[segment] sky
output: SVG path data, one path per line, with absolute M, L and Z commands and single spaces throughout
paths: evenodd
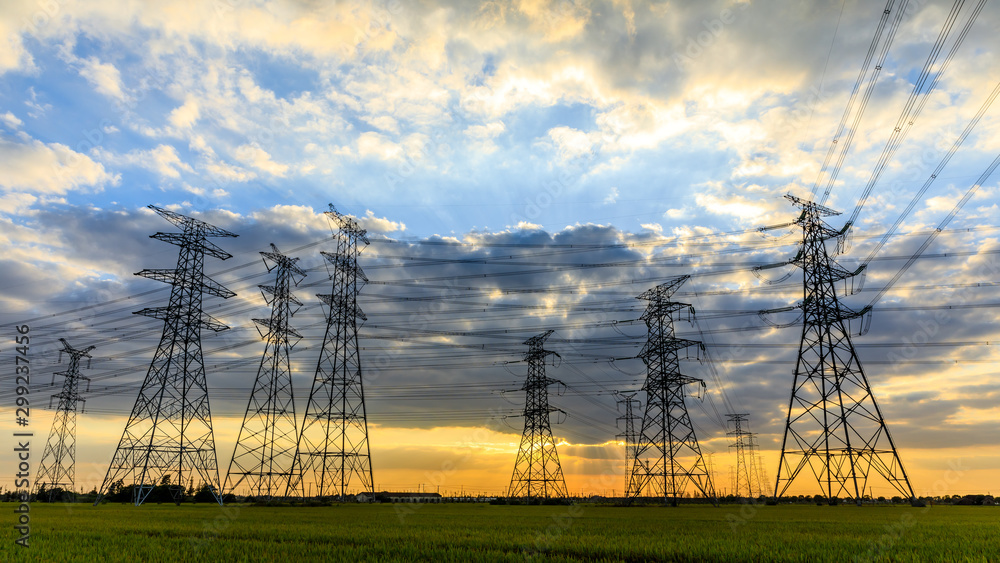
M 370 281 L 358 298 L 369 320 L 360 328 L 374 474 L 378 489 L 502 492 L 509 482 L 522 426 L 525 338 L 553 329 L 548 348 L 561 355 L 545 368 L 565 385 L 552 387 L 553 428 L 570 492 L 620 495 L 624 484 L 619 394 L 639 390 L 646 369 L 636 357 L 646 338 L 638 294 L 677 275 L 693 275 L 674 296 L 697 313 L 676 323 L 680 336 L 705 342 L 707 352 L 682 361 L 684 373 L 707 381 L 687 402 L 702 449 L 712 454 L 718 489 L 730 489 L 734 457 L 723 414 L 748 413 L 770 481 L 774 481 L 801 327 L 795 312 L 757 313 L 802 302 L 801 271 L 789 265 L 752 272 L 751 267 L 788 262 L 801 238 L 789 193 L 845 212 L 826 219 L 838 231 L 857 209 L 852 235 L 836 259 L 853 272 L 891 228 L 893 233 L 843 303 L 858 311 L 875 300 L 868 332 L 853 339 L 917 495 L 997 492 L 1000 378 L 996 370 L 999 175 L 986 176 L 967 202 L 961 202 L 1000 151 L 1000 106 L 989 106 L 941 171 L 936 169 L 1000 81 L 995 31 L 1000 25 L 1000 7 L 964 1 L 925 82 L 920 75 L 953 8 L 950 1 L 914 0 L 890 13 L 871 60 L 865 61 L 885 6 L 853 0 L 804 2 L 710 1 L 317 2 L 312 0 L 163 2 L 41 0 L 3 3 L 0 12 L 0 343 L 4 381 L 0 447 L 13 446 L 13 339 L 18 325 L 31 325 L 33 452 L 40 456 L 53 414 L 47 396 L 59 390 L 59 337 L 80 349 L 94 344 L 90 393 L 78 427 L 77 484 L 88 490 L 102 481 L 163 325 L 131 312 L 167 303 L 168 286 L 133 275 L 144 268 L 173 268 L 177 248 L 148 237 L 175 229 L 145 206 L 156 205 L 209 222 L 240 236 L 213 240 L 234 257 L 206 260 L 205 272 L 238 294 L 227 300 L 207 296 L 204 310 L 232 328 L 203 338 L 220 470 L 224 479 L 263 346 L 251 319 L 270 314 L 256 286 L 273 282 L 258 254 L 274 243 L 309 272 L 296 291 L 304 303 L 291 323 L 305 336 L 292 352 L 297 412 L 301 419 L 323 331 L 324 310 L 314 294 L 330 292 L 321 250 L 332 251 L 328 204 L 357 219 L 371 241 L 358 258 Z M 959 211 L 896 282 L 892 278 L 960 203 Z M 813 494 L 817 483 L 801 478 L 792 491 Z M 874 495 L 893 494 L 888 485 L 872 482 Z M 4 471 L 0 486 L 12 487 L 13 471 Z

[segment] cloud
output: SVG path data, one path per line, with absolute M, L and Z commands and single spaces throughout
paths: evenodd
M 36 25 L 32 20 L 44 18 L 48 19 L 47 15 L 40 10 L 33 17 L 29 12 L 34 6 L 30 4 L 14 4 L 5 5 L 4 14 L 0 16 L 0 35 L 3 39 L 0 45 L 4 45 L 0 50 L 0 75 L 13 71 L 29 71 L 34 69 L 34 62 L 30 52 L 25 47 L 23 39 L 24 32 Z
M 245 164 L 276 177 L 282 177 L 286 175 L 289 169 L 288 165 L 274 162 L 269 154 L 258 146 L 250 145 L 243 145 L 237 148 L 234 155 L 236 159 Z
M 397 144 L 389 140 L 389 138 L 376 132 L 366 132 L 359 135 L 357 141 L 357 152 L 360 157 L 365 158 L 372 157 L 382 160 L 389 161 L 401 159 L 403 155 L 402 148 Z
M 612 187 L 609 193 L 602 202 L 604 205 L 608 205 L 616 203 L 619 196 L 619 191 L 617 187 Z
M 119 100 L 124 100 L 126 96 L 123 88 L 121 76 L 119 71 L 113 64 L 100 62 L 95 56 L 89 58 L 80 60 L 82 67 L 79 73 L 92 84 L 97 92 L 103 95 Z
M 200 116 L 199 102 L 193 96 L 189 96 L 182 105 L 172 111 L 168 117 L 168 121 L 175 127 L 179 129 L 189 129 L 193 126 Z
M 380 233 L 384 233 L 401 232 L 406 230 L 406 226 L 403 222 L 392 221 L 384 217 L 380 218 L 376 217 L 373 211 L 366 209 L 365 216 L 357 218 L 359 224 L 363 228 L 371 232 Z
M 52 194 L 64 194 L 72 190 L 87 188 L 100 188 L 106 185 L 116 183 L 119 177 L 108 172 L 103 165 L 93 160 L 88 156 L 74 151 L 60 143 L 46 144 L 34 139 L 26 144 L 0 138 L 0 167 L 4 172 L 0 177 L 0 186 L 7 190 L 27 190 L 35 193 Z
M 9 111 L 0 116 L 0 121 L 10 129 L 17 129 L 24 123 Z
M 171 145 L 160 144 L 150 150 L 137 150 L 118 155 L 103 149 L 98 149 L 97 153 L 104 162 L 122 166 L 132 166 L 142 168 L 156 173 L 161 177 L 167 179 L 175 179 L 180 178 L 182 172 L 194 173 L 194 169 L 187 163 L 182 160 L 175 147 Z

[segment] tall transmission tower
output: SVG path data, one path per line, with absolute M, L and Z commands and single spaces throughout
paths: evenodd
M 627 492 L 629 479 L 632 472 L 632 468 L 635 461 L 635 453 L 637 438 L 635 426 L 636 417 L 634 413 L 634 408 L 641 405 L 640 401 L 634 398 L 636 393 L 632 392 L 633 393 L 621 394 L 617 402 L 625 407 L 624 416 L 618 417 L 618 422 L 624 421 L 624 432 L 617 437 L 623 438 L 625 445 L 625 489 Z
M 690 276 L 677 277 L 643 293 L 637 298 L 650 301 L 642 317 L 648 328 L 648 339 L 639 356 L 647 366 L 647 378 L 643 388 L 647 396 L 645 411 L 635 450 L 635 457 L 625 496 L 632 499 L 642 496 L 663 498 L 664 502 L 675 505 L 683 495 L 689 480 L 704 497 L 715 499 L 713 484 L 685 404 L 685 386 L 691 384 L 705 385 L 702 380 L 681 374 L 678 351 L 701 343 L 697 341 L 676 338 L 673 323 L 678 312 L 694 310 L 689 304 L 669 301 L 670 297 Z
M 89 352 L 96 347 L 90 346 L 81 350 L 72 348 L 65 339 L 60 338 L 64 348 L 60 351 L 60 360 L 63 352 L 69 356 L 69 364 L 67 370 L 53 374 L 53 386 L 56 374 L 63 376 L 64 380 L 61 392 L 50 397 L 50 408 L 53 399 L 59 399 L 52 426 L 41 461 L 38 475 L 35 481 L 38 486 L 37 492 L 47 488 L 50 502 L 55 500 L 56 489 L 61 489 L 64 496 L 72 493 L 75 486 L 75 465 L 77 410 L 78 403 L 85 403 L 85 399 L 80 397 L 80 380 L 88 381 L 88 392 L 90 379 L 80 374 L 80 358 L 88 358 L 88 368 L 90 357 Z
M 827 252 L 826 242 L 843 234 L 825 224 L 823 218 L 840 213 L 813 202 L 785 195 L 802 212 L 795 223 L 803 229 L 802 247 L 793 262 L 803 270 L 803 326 L 775 487 L 775 495 L 781 498 L 803 470 L 808 470 L 818 482 L 821 491 L 829 500 L 846 495 L 860 503 L 872 472 L 878 474 L 903 496 L 913 499 L 914 493 L 853 344 L 847 322 L 864 314 L 867 310 L 855 312 L 839 303 L 834 284 L 858 274 L 847 271 L 830 258 Z
M 207 237 L 237 237 L 233 233 L 198 220 L 150 205 L 150 209 L 182 230 L 182 233 L 157 233 L 149 237 L 181 247 L 176 269 L 145 269 L 135 274 L 172 285 L 167 307 L 147 308 L 134 313 L 163 320 L 164 326 L 160 341 L 100 490 L 96 505 L 113 484 L 132 485 L 133 501 L 137 507 L 144 502 L 157 484 L 169 486 L 173 500 L 178 504 L 183 496 L 185 479 L 197 476 L 200 482 L 209 486 L 220 505 L 218 468 L 200 334 L 202 327 L 217 332 L 229 328 L 202 311 L 203 293 L 227 299 L 236 295 L 203 273 L 205 255 L 225 260 L 232 256 L 210 241 Z
M 328 307 L 326 330 L 295 453 L 288 495 L 295 493 L 304 496 L 313 490 L 321 497 L 337 495 L 343 501 L 354 490 L 373 496 L 374 492 L 361 364 L 358 342 L 358 319 L 367 320 L 357 303 L 357 295 L 367 280 L 356 259 L 360 252 L 359 241 L 369 244 L 366 233 L 353 218 L 341 214 L 331 205 L 326 214 L 335 229 L 336 253 L 321 252 L 331 267 L 332 293 L 318 296 Z
M 290 290 L 307 274 L 296 264 L 299 258 L 290 258 L 280 253 L 275 245 L 271 243 L 271 252 L 260 252 L 268 272 L 275 272 L 275 285 L 259 285 L 266 302 L 272 307 L 270 319 L 253 319 L 266 344 L 227 475 L 224 491 L 245 493 L 265 502 L 285 494 L 288 489 L 298 436 L 289 356 L 290 338 L 300 339 L 301 335 L 289 326 L 290 317 L 294 314 L 291 305 L 303 306 Z
M 755 450 L 756 448 L 755 435 L 749 431 L 749 414 L 740 413 L 738 414 L 726 414 L 727 422 L 732 425 L 732 430 L 727 431 L 727 435 L 732 436 L 735 442 L 729 446 L 735 450 L 737 455 L 736 476 L 734 494 L 738 496 L 745 494 L 745 498 L 753 499 L 762 494 L 761 484 Z
M 548 386 L 562 382 L 545 375 L 545 358 L 550 354 L 558 356 L 555 352 L 544 349 L 543 344 L 554 331 L 550 330 L 535 336 L 523 342 L 530 348 L 524 357 L 529 366 L 526 380 L 522 388 L 526 393 L 526 402 L 523 412 L 524 428 L 507 496 L 525 498 L 529 501 L 534 498 L 567 497 L 568 493 L 550 424 L 550 414 L 561 410 L 550 406 L 548 400 Z
M 770 481 L 767 474 L 765 460 L 764 462 L 763 456 L 757 456 L 757 468 L 759 475 L 761 487 L 761 494 L 767 497 L 773 496 L 773 489 L 771 488 Z

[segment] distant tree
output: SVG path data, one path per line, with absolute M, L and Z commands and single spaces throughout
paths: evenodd
M 200 488 L 194 496 L 194 502 L 217 502 L 215 496 L 212 491 L 212 487 L 207 484 L 203 483 Z

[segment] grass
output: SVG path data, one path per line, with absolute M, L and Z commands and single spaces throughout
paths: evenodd
M 556 506 L 424 505 L 346 505 L 326 507 L 283 507 L 191 505 L 148 505 L 138 508 L 127 505 L 32 505 L 30 548 L 15 546 L 16 532 L 8 524 L 0 550 L 1 561 L 314 561 L 775 561 L 1000 561 L 1000 508 L 936 506 L 926 508 L 830 506 L 696 506 L 666 507 Z M 13 503 L 4 503 L 5 511 L 13 524 Z

